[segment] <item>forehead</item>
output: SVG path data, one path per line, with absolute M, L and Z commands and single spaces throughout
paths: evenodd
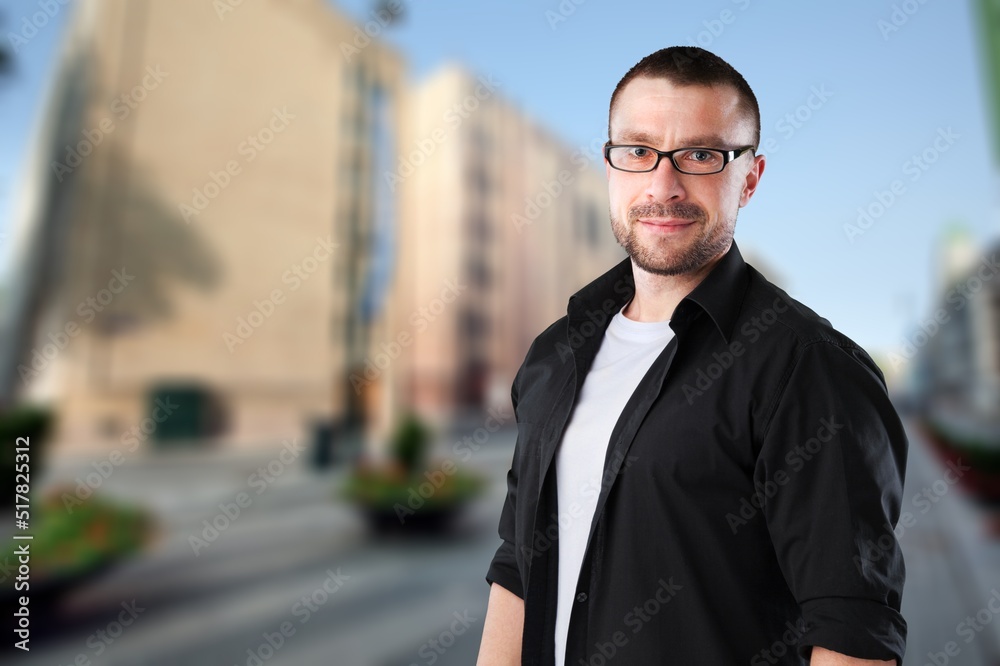
M 748 123 L 740 111 L 738 93 L 730 86 L 708 86 L 696 85 L 678 86 L 662 78 L 636 77 L 622 89 L 610 118 L 611 141 L 615 142 L 632 141 L 665 145 L 680 142 L 690 145 L 709 144 L 709 139 L 716 139 L 714 143 L 735 144 L 746 131 L 745 127 Z

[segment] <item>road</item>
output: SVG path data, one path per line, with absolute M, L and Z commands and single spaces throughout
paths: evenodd
M 483 576 L 499 540 L 495 531 L 505 492 L 504 478 L 512 456 L 513 431 L 498 433 L 468 463 L 495 480 L 487 493 L 463 518 L 455 535 L 448 539 L 372 539 L 354 509 L 332 500 L 332 489 L 343 480 L 343 470 L 320 474 L 290 467 L 252 501 L 232 523 L 196 555 L 189 540 L 243 489 L 257 462 L 206 464 L 186 461 L 122 468 L 102 490 L 110 495 L 146 500 L 163 516 L 161 538 L 150 553 L 115 570 L 76 593 L 66 602 L 69 615 L 34 640 L 31 654 L 3 653 L 4 664 L 118 664 L 122 665 L 359 666 L 469 665 L 475 663 L 489 591 Z M 991 513 L 971 503 L 959 487 L 940 482 L 950 477 L 912 428 L 903 511 L 912 514 L 911 525 L 899 533 L 908 573 L 902 611 L 910 626 L 906 665 L 1000 666 L 1000 618 L 960 633 L 957 625 L 987 607 L 991 588 L 1000 589 L 1000 543 L 986 532 Z M 140 610 L 128 626 L 118 626 L 124 604 Z M 932 502 L 915 497 L 925 488 L 947 489 Z

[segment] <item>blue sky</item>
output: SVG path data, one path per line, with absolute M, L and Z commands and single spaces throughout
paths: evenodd
M 761 0 L 718 0 L 691 2 L 562 1 L 563 15 L 558 1 L 405 2 L 406 21 L 381 37 L 396 45 L 409 61 L 409 77 L 418 81 L 446 61 L 457 60 L 476 73 L 493 74 L 505 96 L 575 147 L 606 137 L 608 99 L 617 81 L 631 65 L 652 51 L 673 44 L 698 44 L 715 52 L 739 69 L 753 88 L 761 105 L 763 145 L 769 162 L 755 198 L 740 214 L 735 238 L 786 278 L 790 292 L 871 351 L 895 351 L 915 319 L 931 310 L 937 249 L 947 224 L 966 225 L 983 249 L 997 238 L 996 170 L 991 160 L 978 34 L 973 32 L 971 2 L 911 1 L 916 10 L 893 32 L 884 35 L 879 28 L 903 2 L 850 0 L 837 3 L 778 3 Z M 60 15 L 18 52 L 16 77 L 0 86 L 0 231 L 9 223 L 9 205 L 52 57 L 61 34 Z M 865 233 L 850 242 L 843 226 L 857 221 L 857 207 L 869 207 L 897 179 L 902 192 Z M 934 145 L 936 137 L 950 128 L 952 140 L 925 171 L 915 171 L 906 161 Z M 20 24 L 21 17 L 37 10 L 36 2 L 8 0 L 4 33 Z M 360 21 L 369 19 L 370 0 L 344 0 L 336 4 Z M 830 97 L 807 112 L 801 108 L 818 89 L 828 91 Z M 783 118 L 797 112 L 807 120 L 793 124 Z
M 0 79 L 0 143 L 0 273 L 6 270 L 8 237 L 11 212 L 12 195 L 19 184 L 17 176 L 25 159 L 30 133 L 34 129 L 35 119 L 40 116 L 44 89 L 49 80 L 48 72 L 53 63 L 55 50 L 61 40 L 70 8 L 57 3 L 58 12 L 45 26 L 23 44 L 16 44 L 14 71 L 8 76 Z M 21 34 L 22 18 L 40 11 L 36 1 L 5 0 L 0 16 L 0 34 L 8 50 L 14 49 L 9 33 Z

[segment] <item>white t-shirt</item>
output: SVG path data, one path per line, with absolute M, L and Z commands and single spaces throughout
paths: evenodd
M 640 322 L 629 319 L 621 313 L 627 305 L 612 317 L 592 366 L 585 379 L 575 408 L 555 456 L 559 516 L 558 585 L 555 637 L 556 666 L 564 666 L 569 621 L 587 541 L 599 494 L 605 459 L 612 431 L 625 405 L 653 362 L 674 335 L 668 321 Z

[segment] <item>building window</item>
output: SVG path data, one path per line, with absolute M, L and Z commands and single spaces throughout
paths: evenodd
M 593 247 L 597 247 L 599 241 L 600 229 L 599 217 L 595 207 L 592 203 L 586 206 L 586 227 L 588 243 Z
M 484 288 L 489 286 L 491 282 L 491 273 L 485 262 L 478 258 L 473 258 L 467 262 L 466 271 L 471 281 L 478 287 Z
M 463 340 L 476 340 L 485 336 L 488 331 L 488 322 L 481 312 L 467 308 L 462 311 L 460 318 L 460 334 Z

